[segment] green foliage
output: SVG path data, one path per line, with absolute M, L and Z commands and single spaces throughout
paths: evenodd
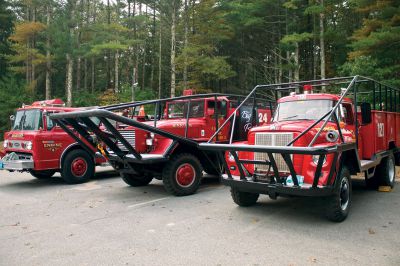
M 1 0 L 0 1 L 0 78 L 6 74 L 6 55 L 9 55 L 11 53 L 8 39 L 9 37 L 12 33 L 14 26 L 13 24 L 15 17 L 10 9 L 8 9 L 8 5 L 7 1 Z
M 15 109 L 21 107 L 23 103 L 28 104 L 32 102 L 33 100 L 30 94 L 26 89 L 25 83 L 18 78 L 12 75 L 8 75 L 0 79 L 0 104 L 1 108 L 0 117 L 0 138 L 2 139 L 5 131 L 9 130 L 11 124 L 10 123 L 9 116 L 15 113 Z

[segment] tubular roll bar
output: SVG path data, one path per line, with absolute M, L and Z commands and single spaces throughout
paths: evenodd
M 229 94 L 211 93 L 213 94 L 202 94 L 185 96 L 163 99 L 118 104 L 92 109 L 54 114 L 49 117 L 54 120 L 76 141 L 89 152 L 93 154 L 96 149 L 102 151 L 103 155 L 111 157 L 123 162 L 128 161 L 126 152 L 122 151 L 120 145 L 126 148 L 129 154 L 132 154 L 136 160 L 141 161 L 143 157 L 124 137 L 110 121 L 113 121 L 137 128 L 145 131 L 154 133 L 172 140 L 173 142 L 170 148 L 179 143 L 197 148 L 197 142 L 187 138 L 188 134 L 190 114 L 191 100 L 210 98 L 215 101 L 214 108 L 215 114 L 216 130 L 219 129 L 218 120 L 218 107 L 217 103 L 218 97 L 230 97 L 237 98 L 239 103 L 244 96 Z M 187 101 L 187 105 L 186 124 L 185 132 L 184 136 L 179 136 L 157 128 L 157 120 L 161 118 L 163 105 L 168 102 L 181 101 Z M 116 114 L 110 111 L 146 105 L 155 104 L 155 110 L 154 125 L 150 125 L 122 116 Z M 112 156 L 108 151 L 98 148 L 90 132 L 94 133 L 98 139 L 105 143 L 114 153 Z M 106 129 L 106 131 L 101 129 L 99 124 L 96 125 L 90 118 L 98 118 L 102 124 Z M 169 148 L 164 156 L 168 155 L 171 150 Z M 267 101 L 264 97 L 262 100 Z M 121 144 L 117 145 L 117 141 Z M 270 101 L 270 107 L 272 106 Z
M 318 159 L 317 166 L 313 181 L 312 188 L 317 188 L 323 164 L 328 154 L 334 154 L 333 162 L 328 176 L 327 185 L 330 185 L 335 172 L 335 167 L 340 153 L 348 150 L 355 149 L 356 145 L 355 143 L 343 144 L 326 147 L 298 147 L 276 146 L 250 145 L 240 145 L 218 144 L 200 143 L 199 145 L 200 149 L 214 151 L 219 153 L 219 157 L 223 164 L 229 180 L 234 180 L 231 171 L 228 166 L 224 156 L 224 152 L 228 151 L 234 159 L 239 171 L 241 181 L 248 181 L 248 178 L 253 178 L 253 181 L 256 181 L 256 173 L 251 177 L 244 165 L 245 164 L 263 164 L 269 166 L 266 176 L 275 178 L 279 184 L 281 182 L 281 178 L 277 164 L 273 154 L 280 154 L 283 158 L 289 170 L 293 180 L 295 187 L 299 187 L 299 184 L 296 171 L 293 164 L 293 161 L 290 155 L 297 154 L 319 156 Z M 236 153 L 240 151 L 266 153 L 268 156 L 268 160 L 263 161 L 247 160 L 241 160 Z
M 325 119 L 324 123 L 308 146 L 311 147 L 320 135 L 326 126 L 329 120 L 334 119 L 338 127 L 339 134 L 342 141 L 344 143 L 342 132 L 340 128 L 336 114 L 336 111 L 342 103 L 344 98 L 353 90 L 354 105 L 357 106 L 357 96 L 358 90 L 356 85 L 362 83 L 371 82 L 376 85 L 379 85 L 380 110 L 382 111 L 382 86 L 385 86 L 386 96 L 389 88 L 390 90 L 390 96 L 394 90 L 396 96 L 398 92 L 400 96 L 400 90 L 367 77 L 360 76 L 347 77 L 342 77 L 326 79 L 294 82 L 265 85 L 256 85 L 253 89 L 236 109 L 226 120 L 208 141 L 208 143 L 211 143 L 215 136 L 227 125 L 230 120 L 235 120 L 237 111 L 250 99 L 256 95 L 257 91 L 262 90 L 270 90 L 274 91 L 276 96 L 278 91 L 284 91 L 296 89 L 303 85 L 322 86 L 344 84 L 348 84 L 345 91 L 342 94 L 340 98 L 333 108 L 314 123 L 293 140 L 287 146 L 294 144 L 299 138 L 305 134 L 323 120 Z M 355 107 L 353 116 L 356 127 L 356 136 L 358 136 L 358 128 L 357 111 Z M 391 98 L 390 105 L 390 110 L 393 111 L 393 104 Z M 373 100 L 375 104 L 375 87 L 373 90 Z M 389 105 L 388 104 L 387 97 L 385 97 L 386 109 Z M 230 145 L 232 142 L 233 131 L 231 131 Z M 397 106 L 395 105 L 395 111 L 397 111 Z M 395 98 L 395 103 L 396 103 L 396 97 Z M 399 99 L 400 104 L 400 98 Z

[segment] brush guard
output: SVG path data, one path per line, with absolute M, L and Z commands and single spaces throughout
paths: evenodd
M 279 195 L 312 196 L 328 196 L 332 194 L 336 185 L 334 180 L 337 172 L 337 163 L 342 153 L 349 150 L 355 149 L 355 143 L 337 145 L 326 147 L 297 147 L 275 146 L 249 145 L 238 145 L 208 144 L 204 143 L 199 145 L 201 149 L 218 152 L 218 157 L 224 167 L 226 173 L 222 175 L 222 183 L 237 189 L 241 191 L 262 194 L 266 194 L 273 198 Z M 314 155 L 319 157 L 312 185 L 310 186 L 300 186 L 296 171 L 293 164 L 293 160 L 291 155 Z M 334 154 L 334 158 L 331 165 L 326 186 L 322 186 L 318 185 L 324 161 L 328 154 Z M 294 186 L 287 186 L 284 180 L 288 177 L 280 174 L 274 155 L 282 156 L 289 170 L 289 173 L 293 180 Z M 246 170 L 245 164 L 251 164 L 258 165 L 263 164 L 269 167 L 267 174 L 262 177 L 270 180 L 260 180 L 259 174 L 251 174 Z M 263 161 L 255 160 L 243 160 L 239 158 L 237 152 L 241 151 L 263 153 L 268 154 L 268 160 Z M 240 176 L 233 176 L 226 160 L 225 152 L 229 152 L 232 156 L 238 168 Z

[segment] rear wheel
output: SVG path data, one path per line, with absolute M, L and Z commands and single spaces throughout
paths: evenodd
M 79 150 L 74 150 L 68 153 L 64 159 L 61 171 L 61 176 L 67 183 L 72 184 L 76 184 L 85 182 L 89 179 L 93 177 L 95 170 L 95 165 L 93 159 L 86 151 L 77 149 Z
M 351 203 L 352 195 L 352 186 L 351 182 L 350 173 L 347 167 L 343 166 L 339 173 L 337 177 L 337 185 L 334 192 L 334 195 L 327 198 L 327 212 L 326 214 L 328 219 L 335 222 L 341 222 L 347 218 L 349 211 Z
M 56 172 L 55 170 L 45 170 L 39 171 L 33 170 L 29 170 L 30 174 L 36 178 L 39 179 L 47 179 L 52 177 Z
M 129 185 L 133 187 L 147 186 L 152 180 L 154 178 L 150 176 L 143 176 L 132 174 L 126 173 L 122 173 L 121 176 L 124 182 Z
M 378 185 L 385 186 L 389 186 L 393 189 L 395 182 L 396 171 L 395 170 L 395 162 L 393 154 L 390 154 L 388 157 L 384 158 L 378 166 L 376 170 L 376 177 L 378 181 Z
M 257 201 L 259 197 L 259 194 L 246 192 L 240 191 L 234 188 L 231 188 L 231 195 L 234 202 L 238 205 L 244 207 L 252 206 L 252 205 L 256 204 Z
M 163 181 L 165 189 L 170 193 L 177 196 L 183 196 L 190 195 L 196 192 L 200 185 L 201 180 L 202 176 L 202 167 L 200 161 L 194 155 L 186 153 L 181 153 L 183 154 L 178 154 L 172 157 L 170 161 L 165 165 L 162 176 Z

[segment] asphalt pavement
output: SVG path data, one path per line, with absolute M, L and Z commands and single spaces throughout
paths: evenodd
M 78 185 L 67 185 L 57 176 L 48 180 L 37 180 L 25 173 L 11 173 L 0 171 L 0 265 L 292 265 L 400 265 L 400 184 L 391 192 L 381 192 L 366 190 L 361 179 L 353 182 L 353 202 L 348 219 L 341 223 L 333 223 L 324 218 L 323 202 L 314 198 L 279 198 L 274 201 L 263 195 L 256 206 L 246 208 L 238 207 L 232 202 L 228 188 L 220 185 L 216 178 L 207 178 L 196 195 L 184 197 L 175 197 L 168 194 L 157 179 L 148 186 L 139 188 L 128 187 L 121 179 L 111 172 L 101 172 L 90 182 Z

